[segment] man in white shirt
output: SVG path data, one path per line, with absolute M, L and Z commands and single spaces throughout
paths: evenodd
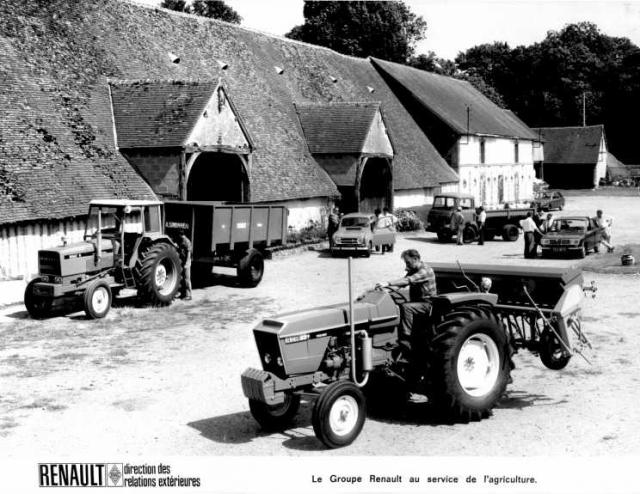
M 397 217 L 391 213 L 388 207 L 384 207 L 382 213 L 377 218 L 376 229 L 384 229 L 386 228 L 395 231 L 395 228 L 398 221 Z M 388 251 L 389 252 L 393 252 L 393 244 L 386 246 L 382 245 L 382 252 Z
M 535 242 L 535 234 L 543 235 L 542 234 L 536 225 L 533 219 L 531 211 L 529 211 L 526 218 L 520 221 L 520 225 L 524 233 L 524 258 L 537 258 L 537 246 Z
M 476 217 L 476 221 L 478 229 L 478 245 L 483 245 L 484 243 L 485 234 L 486 212 L 484 206 L 480 206 Z
M 597 210 L 597 214 L 594 220 L 596 226 L 602 229 L 601 243 L 606 246 L 609 252 L 613 252 L 614 248 L 611 243 L 611 227 L 613 220 L 610 216 L 605 216 L 602 210 Z

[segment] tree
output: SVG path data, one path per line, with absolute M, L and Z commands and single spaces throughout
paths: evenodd
M 427 25 L 423 18 L 412 13 L 406 5 L 400 1 L 395 2 L 379 1 L 305 1 L 303 11 L 305 23 L 294 27 L 286 36 L 290 38 L 327 47 L 344 54 L 362 57 L 371 56 L 395 62 L 405 63 L 414 54 L 416 42 L 424 39 Z
M 243 18 L 232 8 L 220 0 L 194 0 L 190 5 L 186 3 L 186 0 L 162 0 L 161 7 L 180 12 L 192 13 L 200 16 L 217 19 L 236 24 L 240 24 Z

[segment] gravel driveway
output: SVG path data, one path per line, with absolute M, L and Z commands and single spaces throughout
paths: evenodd
M 313 251 L 267 261 L 264 281 L 255 289 L 235 288 L 227 275 L 218 276 L 216 285 L 194 291 L 193 302 L 178 302 L 166 309 L 142 309 L 125 305 L 114 308 L 105 320 L 89 321 L 79 314 L 42 321 L 29 320 L 23 306 L 11 306 L 0 311 L 0 436 L 4 451 L 17 456 L 29 455 L 36 443 L 40 455 L 143 455 L 326 455 L 310 426 L 310 406 L 303 406 L 295 427 L 285 433 L 263 434 L 251 417 L 240 387 L 240 374 L 247 366 L 260 366 L 250 329 L 258 319 L 278 312 L 346 301 L 346 259 L 333 259 L 324 252 Z M 514 357 L 517 367 L 507 394 L 489 419 L 464 425 L 440 425 L 419 408 L 407 408 L 401 403 L 389 410 L 372 412 L 358 441 L 339 452 L 345 455 L 371 455 L 383 452 L 388 455 L 640 455 L 640 413 L 636 404 L 640 399 L 640 365 L 636 354 L 640 341 L 636 326 L 640 319 L 638 275 L 584 275 L 598 284 L 598 297 L 586 303 L 583 322 L 595 348 L 591 365 L 576 356 L 564 371 L 548 371 L 537 358 L 523 351 Z M 436 243 L 434 234 L 408 234 L 399 239 L 395 253 L 354 260 L 354 288 L 357 294 L 380 280 L 398 277 L 404 269 L 398 253 L 407 248 L 417 248 L 426 260 L 532 265 L 569 265 L 575 260 L 523 260 L 521 240 L 515 243 L 493 241 L 481 246 Z M 565 213 L 592 214 L 598 206 L 614 217 L 614 242 L 636 243 L 640 214 L 640 197 L 581 197 L 569 197 Z

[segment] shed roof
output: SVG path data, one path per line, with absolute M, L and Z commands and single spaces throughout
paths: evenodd
M 595 126 L 577 127 L 544 127 L 533 129 L 538 131 L 544 142 L 544 160 L 545 164 L 587 164 L 594 165 L 598 161 L 601 143 L 604 135 L 604 129 L 603 125 L 593 125 Z
M 490 100 L 468 82 L 449 77 L 443 76 L 395 63 L 372 58 L 372 63 L 384 75 L 393 79 L 411 93 L 427 109 L 458 134 L 474 134 L 502 136 L 536 140 L 537 135 L 510 111 L 505 111 Z M 467 116 L 469 116 L 469 124 L 467 128 Z
M 174 147 L 182 145 L 195 124 L 206 104 L 211 97 L 217 84 L 210 81 L 110 81 L 110 86 L 114 118 L 117 131 L 117 144 L 121 148 L 164 147 Z
M 307 143 L 312 153 L 357 153 L 361 152 L 374 118 L 380 107 L 380 102 L 373 102 L 357 103 L 345 102 L 343 103 L 317 104 L 297 104 L 296 107 Z

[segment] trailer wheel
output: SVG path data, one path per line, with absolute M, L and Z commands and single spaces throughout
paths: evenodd
M 24 303 L 30 316 L 35 319 L 40 319 L 48 317 L 51 312 L 52 302 L 51 298 L 40 296 L 35 294 L 35 285 L 40 279 L 34 279 L 27 285 L 24 296 Z
M 517 226 L 512 224 L 508 224 L 503 227 L 502 237 L 504 241 L 509 241 L 513 242 L 518 240 L 519 236 L 519 230 Z
M 146 302 L 153 305 L 167 305 L 171 303 L 180 287 L 182 269 L 181 262 L 175 247 L 167 243 L 156 243 L 142 254 L 141 265 L 139 272 L 138 293 L 141 298 Z
M 541 361 L 548 368 L 554 370 L 560 370 L 566 367 L 571 357 L 571 355 L 566 354 L 563 347 L 554 334 L 549 330 L 547 329 L 541 333 L 539 352 Z
M 478 420 L 489 414 L 504 392 L 508 383 L 511 367 L 507 334 L 489 311 L 462 307 L 446 316 L 436 330 L 437 335 L 431 343 L 432 399 L 436 409 L 452 419 L 467 422 L 471 420 Z
M 451 233 L 445 230 L 441 230 L 437 232 L 437 237 L 439 242 L 445 243 L 449 243 L 451 241 L 452 237 Z
M 257 249 L 250 249 L 238 263 L 237 270 L 237 275 L 243 285 L 249 287 L 256 287 L 260 282 L 264 273 L 264 260 L 262 255 Z
M 366 416 L 366 404 L 363 391 L 350 381 L 339 381 L 329 385 L 324 389 L 315 403 L 312 415 L 312 422 L 315 435 L 319 440 L 329 448 L 337 448 L 349 445 L 357 438 L 363 427 Z
M 89 284 L 83 295 L 84 310 L 88 318 L 93 319 L 97 319 L 105 317 L 111 308 L 112 296 L 111 290 L 108 283 L 103 280 L 96 280 Z
M 463 231 L 463 242 L 468 244 L 476 240 L 478 236 L 477 228 L 473 225 L 469 224 L 470 225 L 466 225 Z
M 250 399 L 249 404 L 250 411 L 255 420 L 256 420 L 263 430 L 271 432 L 280 431 L 286 429 L 291 423 L 298 411 L 300 403 L 300 396 L 289 393 L 285 393 L 285 400 L 282 404 L 274 405 L 269 405 L 261 401 Z

